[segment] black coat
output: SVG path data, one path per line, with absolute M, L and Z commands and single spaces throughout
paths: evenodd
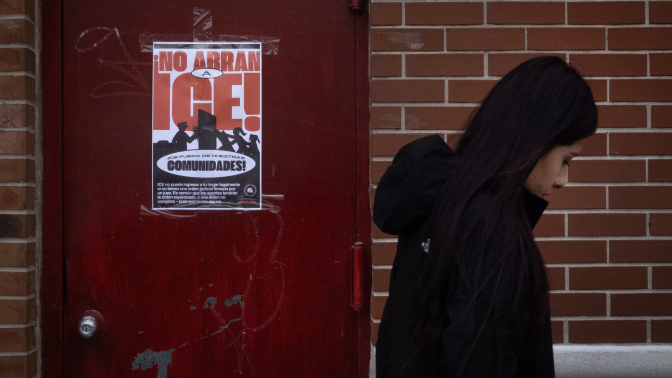
M 415 286 L 422 271 L 429 248 L 429 218 L 452 167 L 458 163 L 458 158 L 438 134 L 416 140 L 401 149 L 379 183 L 374 203 L 374 222 L 385 233 L 399 235 L 397 250 L 390 280 L 389 294 L 380 324 L 376 352 L 376 373 L 378 378 L 399 377 L 426 377 L 422 355 L 410 353 L 412 334 L 416 328 L 413 320 L 419 301 Z M 469 351 L 461 376 L 466 377 L 554 377 L 554 370 L 548 297 L 544 296 L 545 314 L 543 324 L 535 326 L 530 319 L 529 301 L 512 299 L 518 291 L 516 277 L 520 270 L 528 268 L 516 257 L 507 260 L 499 271 L 503 274 L 496 288 L 486 277 L 498 262 L 500 254 L 495 236 L 481 256 L 473 256 L 484 263 L 479 271 L 468 271 L 471 279 L 485 284 L 485 289 L 474 295 L 472 289 L 474 282 L 459 280 L 448 309 L 450 321 L 443 333 L 441 353 L 445 353 L 441 374 L 447 377 L 455 376 L 462 365 L 462 357 Z M 491 195 L 479 192 L 467 205 L 465 222 L 488 209 Z M 547 201 L 527 193 L 525 202 L 530 224 L 534 226 L 547 205 Z M 496 321 L 489 318 L 488 310 L 493 302 L 498 311 L 510 315 Z M 480 336 L 476 344 L 471 343 L 480 329 Z

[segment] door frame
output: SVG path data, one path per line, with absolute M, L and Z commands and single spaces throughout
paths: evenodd
M 63 321 L 63 306 L 66 293 L 64 284 L 65 274 L 64 233 L 63 190 L 63 87 L 62 0 L 40 0 L 41 31 L 40 73 L 42 101 L 42 205 L 42 257 L 40 283 L 40 323 L 43 378 L 64 378 Z M 364 243 L 365 266 L 364 270 L 365 308 L 358 313 L 358 378 L 368 377 L 370 354 L 370 308 L 369 303 L 371 283 L 371 233 L 369 183 L 369 140 L 368 31 L 368 3 L 359 10 L 355 12 L 356 84 L 356 119 L 356 170 L 357 212 L 356 217 L 357 241 Z M 340 0 L 347 7 L 348 1 Z

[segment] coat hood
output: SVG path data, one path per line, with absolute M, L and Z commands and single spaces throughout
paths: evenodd
M 394 235 L 398 235 L 423 223 L 431 214 L 440 195 L 442 189 L 448 177 L 459 161 L 457 154 L 446 144 L 442 137 L 436 134 L 418 139 L 402 147 L 393 160 L 392 164 L 381 178 L 376 190 L 373 208 L 373 221 L 383 232 Z M 525 204 L 530 226 L 534 227 L 548 204 L 545 200 L 526 191 L 525 196 Z
M 397 235 L 408 229 L 417 225 L 430 216 L 433 210 L 440 191 L 457 161 L 457 156 L 438 134 L 418 139 L 402 147 L 385 173 L 377 186 L 373 209 L 373 219 L 376 225 L 385 233 Z

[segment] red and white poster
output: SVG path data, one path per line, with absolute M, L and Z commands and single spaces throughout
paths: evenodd
M 261 43 L 212 43 L 156 42 L 153 46 L 153 116 L 152 121 L 153 167 L 153 208 L 180 210 L 248 210 L 261 209 L 261 172 L 262 140 L 261 87 Z

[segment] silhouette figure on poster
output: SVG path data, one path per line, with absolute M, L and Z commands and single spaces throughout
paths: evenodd
M 246 135 L 242 128 L 238 127 L 233 129 L 233 135 L 234 141 L 238 146 L 238 150 L 235 152 L 240 153 L 245 155 L 249 155 L 249 153 L 248 142 L 242 137 Z
M 232 140 L 233 136 L 230 135 L 223 131 L 216 130 L 216 138 L 220 141 L 222 145 L 219 149 L 220 150 L 228 151 L 231 152 L 235 152 L 233 145 L 234 144 Z
M 257 145 L 260 141 L 258 135 L 254 134 L 250 134 L 250 141 L 247 146 L 248 156 L 252 157 L 257 162 L 260 156 L 260 151 Z
M 185 131 L 188 126 L 186 122 L 181 122 L 177 124 L 178 131 L 175 135 L 172 140 L 172 142 L 179 151 L 187 151 L 187 144 L 192 142 L 196 137 L 195 133 L 190 137 Z
M 198 112 L 198 125 L 193 127 L 194 135 L 198 140 L 198 149 L 203 150 L 215 150 L 216 148 L 217 135 L 216 124 L 216 117 L 213 115 L 203 110 L 199 109 Z

